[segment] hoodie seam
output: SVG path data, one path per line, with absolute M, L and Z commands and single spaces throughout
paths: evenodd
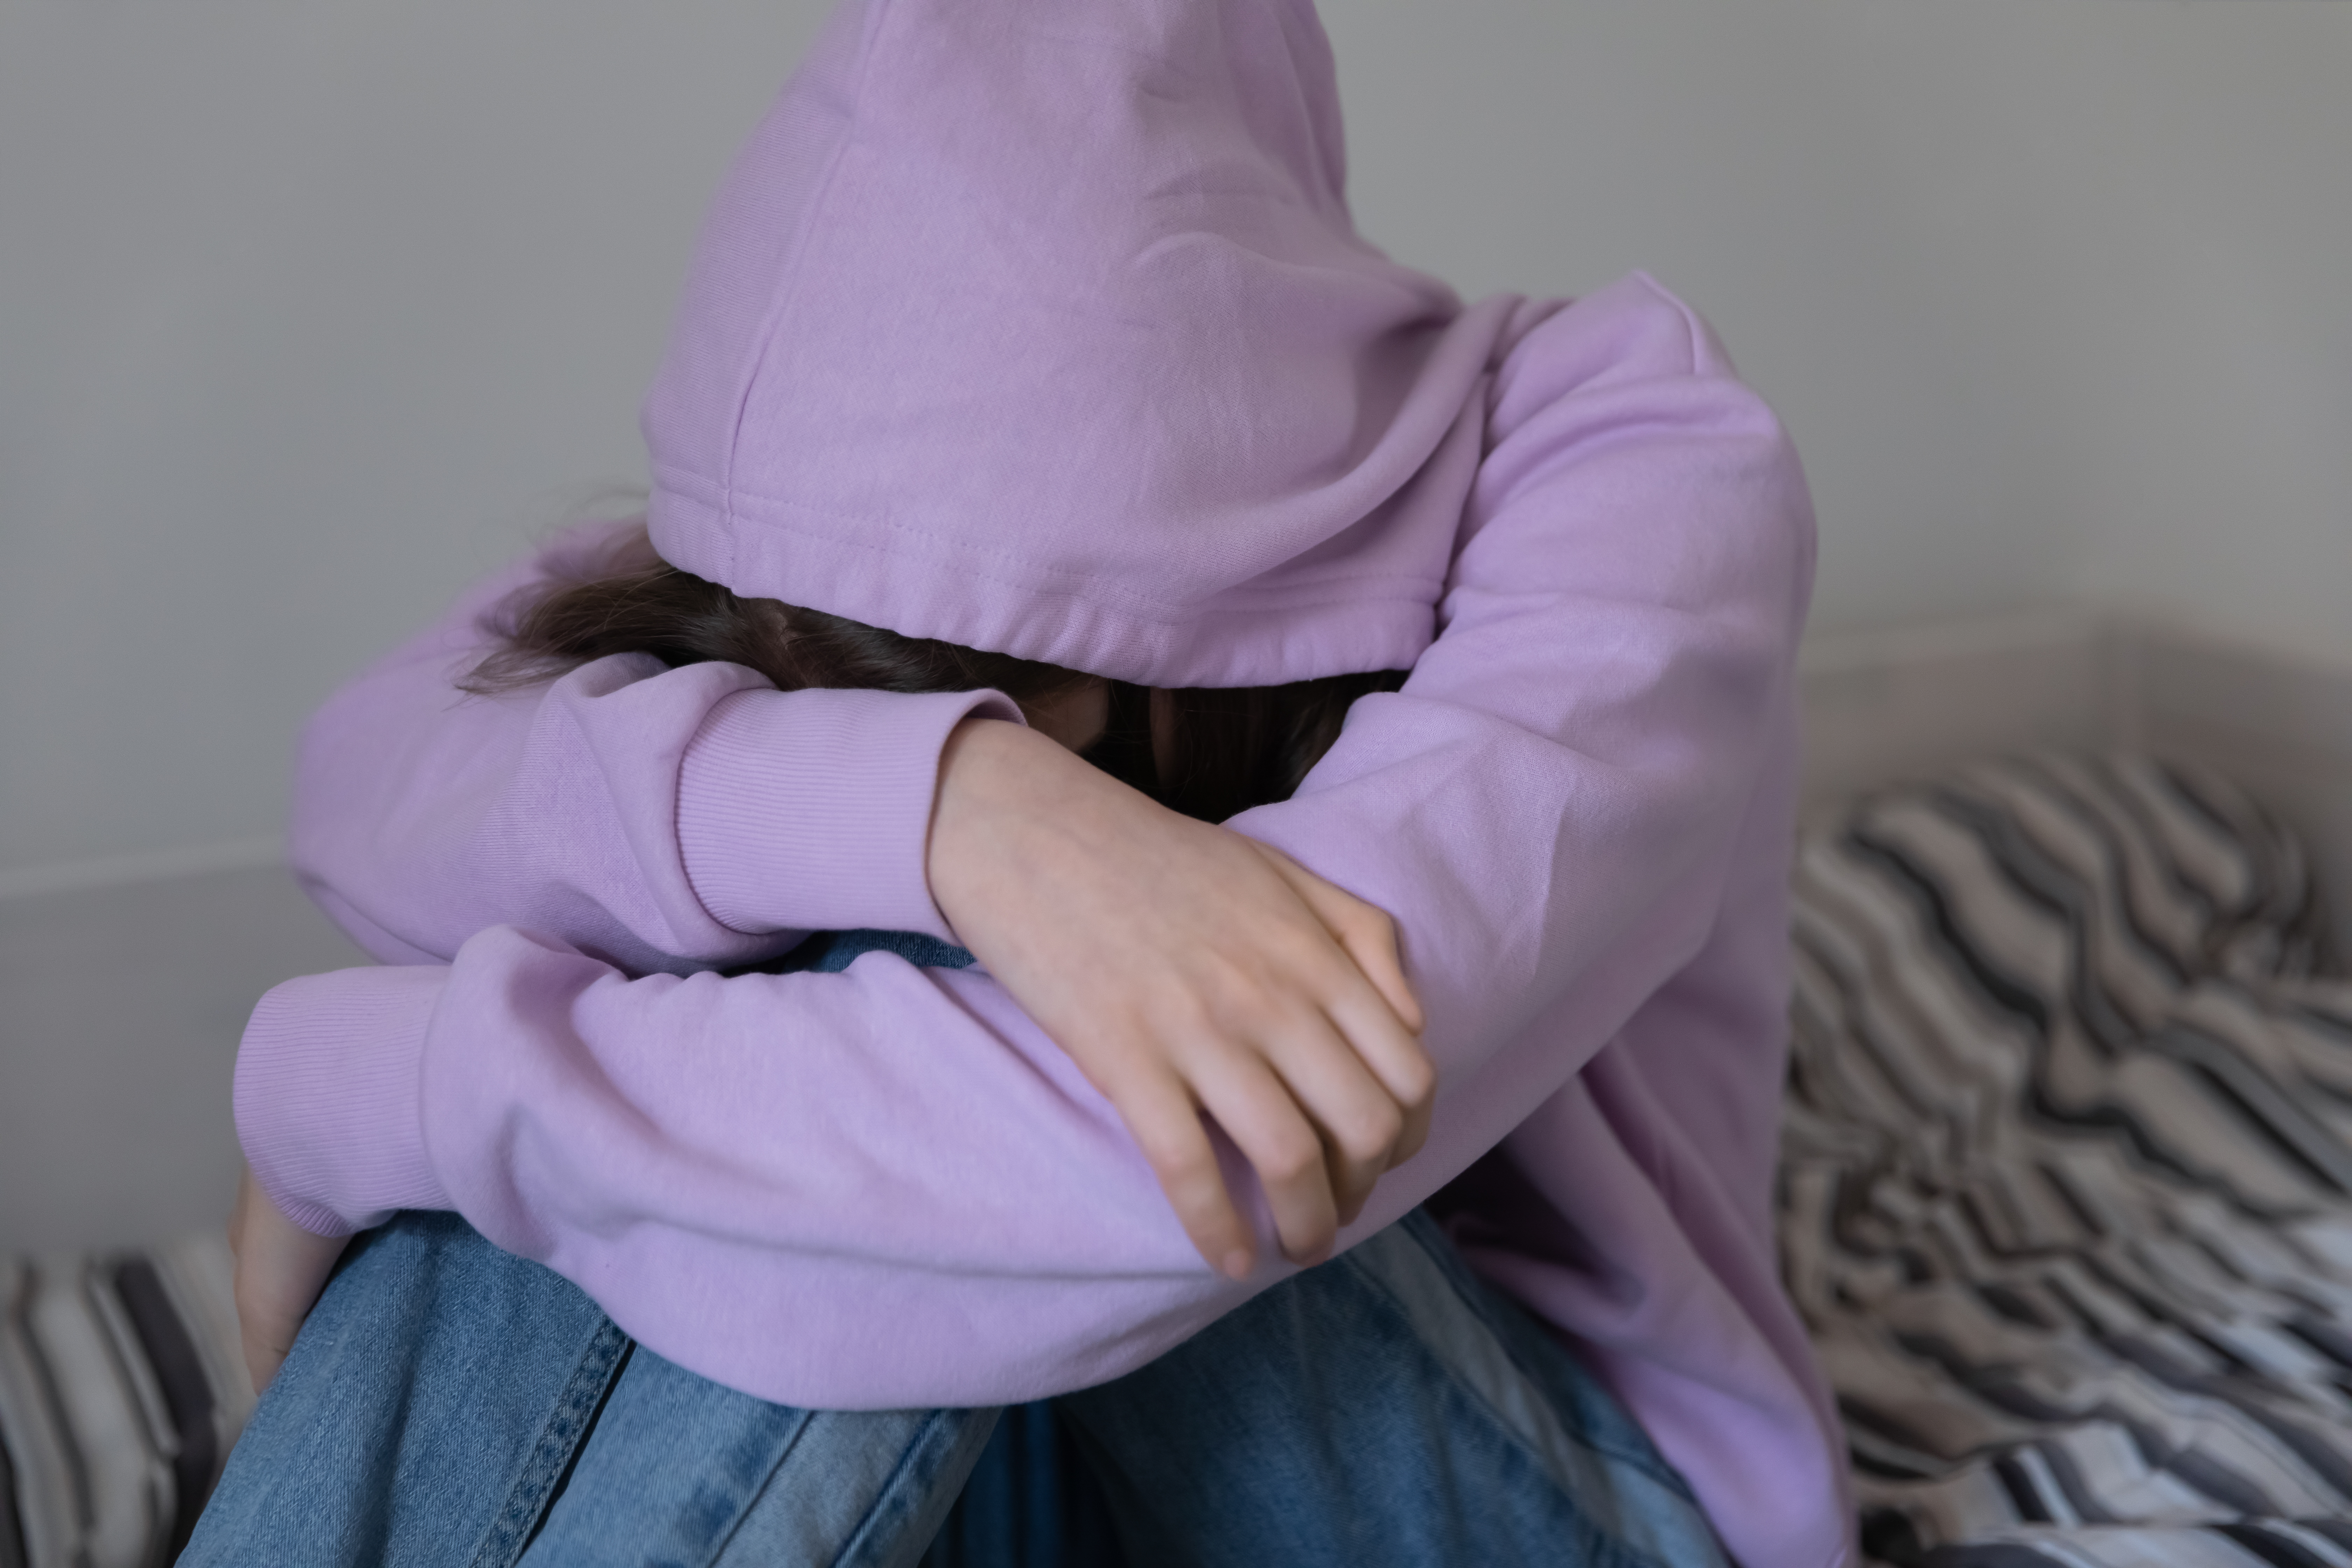
M 971 552 L 1003 564 L 996 570 L 955 560 L 951 564 L 959 573 L 1038 596 L 1131 606 L 1128 612 L 1172 626 L 1196 618 L 1203 608 L 1132 595 L 1086 573 L 1024 563 L 1003 552 Z M 1396 591 L 1381 597 L 1390 603 L 1426 605 L 1420 590 L 1444 586 L 1444 579 L 1405 573 L 1319 576 L 1300 581 L 1300 588 L 1322 591 L 1348 588 L 1359 584 L 1395 584 Z M 904 553 L 889 545 L 799 527 L 780 518 L 763 525 L 821 547 L 890 558 Z M 771 508 L 829 516 L 835 514 L 804 503 L 730 490 L 721 518 L 739 526 L 745 519 L 732 503 L 747 498 Z M 939 549 L 935 535 L 876 516 L 857 520 L 932 547 L 921 552 L 935 558 L 951 555 L 951 550 Z M 1319 604 L 1381 602 L 1355 596 L 1325 599 L 1274 595 L 1249 608 L 1269 610 L 1313 607 Z M 1048 576 L 1072 580 L 1071 584 L 1039 585 L 1007 575 L 1002 567 L 1024 565 Z M 710 506 L 680 496 L 691 505 Z
M 1429 602 L 1411 588 L 1437 581 L 1399 575 L 1318 579 L 1306 585 L 1318 590 L 1343 588 L 1358 584 L 1389 582 L 1400 584 L 1402 592 L 1372 599 L 1356 594 L 1328 597 L 1272 597 L 1246 608 L 1253 613 L 1383 602 L 1426 607 Z M 1000 584 L 1038 597 L 1103 605 L 1104 599 L 1083 587 L 1039 586 L 981 568 L 958 566 L 964 575 Z M 1168 626 L 1185 625 L 1198 617 L 1204 606 L 1172 605 L 1161 601 L 1129 598 L 1126 603 L 1135 607 L 1122 612 Z M 790 530 L 814 542 L 889 558 L 898 553 L 886 546 Z
M 698 499 L 689 492 L 703 486 L 690 470 L 664 463 L 656 466 L 656 483 L 688 505 L 707 509 L 729 526 L 747 521 L 784 531 L 817 542 L 887 553 L 891 552 L 887 545 L 795 524 L 780 517 L 747 518 L 736 503 L 748 502 L 765 512 L 791 511 L 891 532 L 937 556 L 967 555 L 1024 567 L 1046 576 L 1103 586 L 1138 605 L 1169 607 L 1183 614 L 1187 607 L 1104 584 L 1092 572 L 1031 562 L 1010 551 L 983 549 L 935 531 L 873 512 L 820 506 L 785 497 L 728 487 L 709 500 Z M 1390 581 L 1404 584 L 1434 584 L 1443 578 L 1411 572 L 1392 571 L 1339 575 L 1319 574 L 1307 581 L 1331 584 Z

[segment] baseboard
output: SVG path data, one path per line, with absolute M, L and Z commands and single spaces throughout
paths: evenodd
M 2339 951 L 2352 953 L 2352 668 L 2157 627 L 2139 627 L 2129 632 L 2137 645 L 2136 725 L 2144 746 L 2154 753 L 2193 759 L 2238 782 L 2290 826 L 2308 847 L 2336 920 Z
M 2055 606 L 1970 620 L 1822 633 L 1809 637 L 1801 656 L 1800 681 L 1805 750 L 1804 798 L 1816 809 L 1863 788 L 1930 773 L 1974 756 L 2047 747 L 2087 748 L 2120 742 L 2114 629 L 2093 611 Z
M 1938 624 L 1823 634 L 1809 640 L 1801 663 L 1807 810 L 1817 814 L 1855 790 L 1929 773 L 1975 756 L 2044 748 L 2128 747 L 2204 763 L 2242 784 L 2306 842 L 2343 935 L 2352 934 L 2352 668 L 2238 644 L 2161 624 L 2104 617 L 2092 611 L 2059 608 Z
M 270 835 L 175 848 L 84 859 L 0 871 L 0 902 L 53 894 L 79 892 L 226 870 L 248 868 L 284 863 L 285 848 L 281 836 Z

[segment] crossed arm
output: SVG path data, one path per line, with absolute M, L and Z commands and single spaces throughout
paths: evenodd
M 1388 917 L 1255 841 L 1171 813 L 1024 725 L 976 715 L 956 724 L 941 752 L 928 859 L 931 887 L 950 927 L 1118 1112 L 1202 1258 L 1237 1280 L 1255 1267 L 1255 1236 L 1236 1208 L 1202 1117 L 1213 1116 L 1257 1172 L 1286 1256 L 1306 1265 L 1328 1256 L 1338 1227 L 1355 1219 L 1381 1173 L 1417 1152 L 1426 1133 L 1435 1075 L 1416 1037 L 1421 1023 Z M 304 1230 L 280 1214 L 247 1176 L 233 1217 L 247 1355 L 257 1387 L 269 1382 L 344 1242 Z
M 373 853 L 423 822 L 459 861 L 530 792 L 633 848 L 622 869 L 520 868 L 529 931 L 495 923 L 443 944 L 415 912 L 462 906 L 419 882 L 409 893 L 310 858 L 351 926 L 392 958 L 456 952 L 447 968 L 353 972 L 283 987 L 257 1015 L 240 1085 L 241 1124 L 271 1195 L 316 1231 L 347 1230 L 399 1204 L 455 1204 L 489 1237 L 575 1278 L 635 1333 L 688 1365 L 768 1396 L 840 1406 L 1017 1398 L 1116 1375 L 1281 1275 L 1263 1267 L 1238 1283 L 1202 1268 L 1108 1102 L 1039 1026 L 1055 1004 L 1014 1005 L 1018 954 L 989 959 L 1004 975 L 929 973 L 871 957 L 843 976 L 624 973 L 756 957 L 803 924 L 944 925 L 910 892 L 889 916 L 733 908 L 694 868 L 718 818 L 696 816 L 694 742 L 775 705 L 723 668 L 604 673 L 541 702 L 506 746 L 463 746 L 486 808 L 446 784 L 372 820 Z M 1558 313 L 1531 310 L 1490 396 L 1489 441 L 1434 643 L 1401 694 L 1367 699 L 1297 798 L 1231 825 L 1397 918 L 1440 1084 L 1429 1149 L 1381 1184 L 1357 1226 L 1387 1224 L 1496 1142 L 1596 1051 L 1704 940 L 1791 655 L 1810 571 L 1810 513 L 1786 443 L 1678 304 L 1634 282 Z M 676 744 L 599 751 L 595 713 L 651 706 L 685 690 Z M 1230 1152 L 1222 1169 L 1258 1240 L 1277 1224 Z M 397 795 L 431 772 L 408 731 L 380 773 Z M 667 768 L 673 819 L 647 826 L 626 806 Z M 1360 978 L 1381 968 L 1370 939 L 1334 945 Z M 737 870 L 775 847 L 754 831 L 732 836 Z M 920 879 L 948 904 L 953 876 Z

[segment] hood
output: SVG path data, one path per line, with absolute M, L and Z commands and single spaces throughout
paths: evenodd
M 1356 235 L 1343 196 L 1345 158 L 1331 50 L 1307 0 L 847 0 L 738 159 L 709 217 L 666 360 L 646 407 L 652 539 L 666 560 L 749 595 L 779 598 L 890 628 L 1153 685 L 1233 686 L 1410 665 L 1433 637 L 1436 602 L 1483 436 L 1483 377 L 1508 301 L 1465 310 L 1447 286 L 1391 262 Z

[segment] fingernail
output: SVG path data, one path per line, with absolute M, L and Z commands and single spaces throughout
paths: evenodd
M 1252 1265 L 1251 1256 L 1246 1250 L 1235 1249 L 1225 1256 L 1222 1268 L 1227 1277 L 1236 1280 L 1245 1279 L 1250 1272 Z

